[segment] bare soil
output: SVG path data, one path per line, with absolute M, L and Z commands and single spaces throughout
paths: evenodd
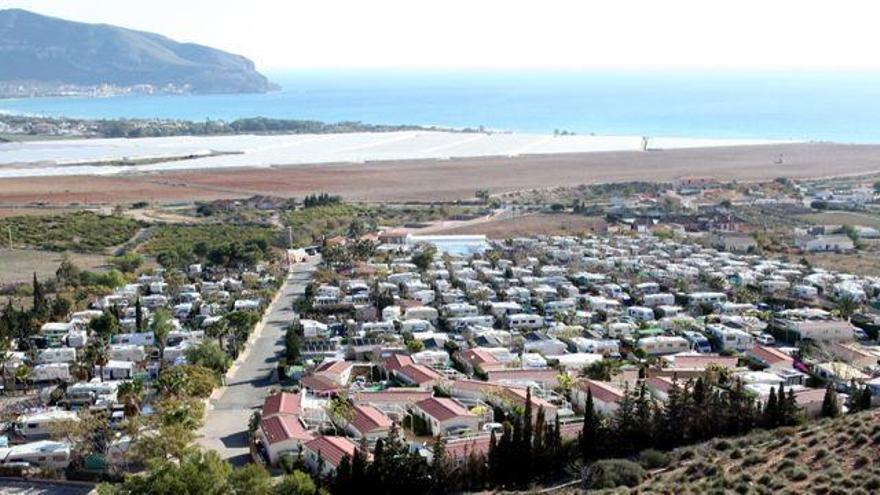
M 801 179 L 880 174 L 880 146 L 808 143 L 802 144 L 727 147 L 641 152 L 611 152 L 510 157 L 491 157 L 445 160 L 421 160 L 370 162 L 363 164 L 329 164 L 274 167 L 187 171 L 107 177 L 61 177 L 0 180 L 0 204 L 12 205 L 39 202 L 51 204 L 99 204 L 144 201 L 167 203 L 268 194 L 287 196 L 300 196 L 317 191 L 339 194 L 353 201 L 447 201 L 473 198 L 476 190 L 487 189 L 493 193 L 604 182 L 642 181 L 670 181 L 689 176 L 713 177 L 720 180 L 761 181 L 782 176 Z

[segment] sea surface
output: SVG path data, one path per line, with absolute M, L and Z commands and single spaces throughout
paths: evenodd
M 585 134 L 716 138 L 785 139 L 867 143 L 880 143 L 880 73 L 746 72 L 422 72 L 380 71 L 269 72 L 270 79 L 282 86 L 283 90 L 261 95 L 127 96 L 104 98 L 52 98 L 0 100 L 0 112 L 92 118 L 162 118 L 230 120 L 256 116 L 327 121 L 357 121 L 379 124 L 410 124 L 464 127 L 535 133 L 552 133 L 555 129 Z

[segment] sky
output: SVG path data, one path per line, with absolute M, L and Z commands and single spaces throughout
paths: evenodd
M 847 70 L 880 70 L 880 29 L 876 29 L 880 2 L 845 0 L 599 0 L 135 0 L 0 0 L 0 8 L 15 7 L 78 21 L 107 23 L 155 32 L 183 41 L 195 42 L 245 55 L 255 61 L 260 70 L 392 68 L 397 69 L 524 69 L 551 70 L 654 69 Z

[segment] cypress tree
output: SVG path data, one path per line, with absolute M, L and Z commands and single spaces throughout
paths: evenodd
M 579 440 L 582 460 L 586 463 L 598 458 L 599 449 L 601 445 L 599 418 L 594 406 L 593 396 L 590 388 L 588 388 L 585 409 L 584 420 L 582 429 Z
M 778 410 L 779 408 L 775 388 L 771 388 L 769 397 L 765 405 L 763 417 L 763 422 L 765 427 L 770 428 L 777 426 Z
M 353 492 L 352 487 L 357 486 L 352 483 L 352 461 L 348 454 L 345 454 L 342 458 L 336 470 L 332 485 L 332 492 L 336 494 L 345 494 Z
M 527 387 L 526 392 L 526 396 L 522 420 L 522 435 L 520 445 L 521 456 L 517 457 L 520 469 L 517 472 L 520 484 L 527 483 L 531 476 L 531 471 L 533 467 L 533 423 L 532 425 L 533 416 L 531 394 L 531 387 Z
M 832 382 L 828 382 L 823 400 L 821 412 L 821 416 L 827 418 L 834 418 L 839 416 L 841 412 L 838 396 Z
M 490 482 L 493 485 L 498 486 L 500 479 L 499 455 L 498 444 L 496 437 L 495 430 L 493 429 L 490 435 L 490 442 L 487 456 L 488 468 L 488 474 Z
M 534 465 L 534 470 L 538 474 L 545 473 L 548 465 L 547 458 L 548 451 L 545 442 L 545 435 L 547 428 L 545 421 L 545 415 L 543 406 L 539 406 L 535 423 L 532 443 L 531 447 L 532 461 Z
M 143 314 L 141 302 L 139 296 L 136 300 L 135 310 L 136 328 L 138 332 L 142 331 L 143 327 Z
M 33 274 L 33 292 L 32 313 L 37 319 L 41 319 L 48 315 L 48 304 L 42 286 L 38 280 L 35 271 Z

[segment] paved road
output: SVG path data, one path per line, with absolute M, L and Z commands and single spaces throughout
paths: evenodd
M 254 408 L 261 406 L 271 387 L 277 383 L 276 363 L 283 346 L 283 338 L 285 330 L 293 318 L 292 304 L 304 291 L 319 260 L 314 258 L 307 263 L 296 265 L 290 276 L 281 289 L 281 297 L 268 310 L 267 322 L 260 335 L 254 342 L 244 360 L 229 379 L 219 398 L 211 401 L 211 408 L 206 414 L 204 427 L 200 430 L 198 443 L 204 447 L 218 451 L 222 457 L 237 465 L 245 464 L 250 460 L 247 439 L 247 424 Z

